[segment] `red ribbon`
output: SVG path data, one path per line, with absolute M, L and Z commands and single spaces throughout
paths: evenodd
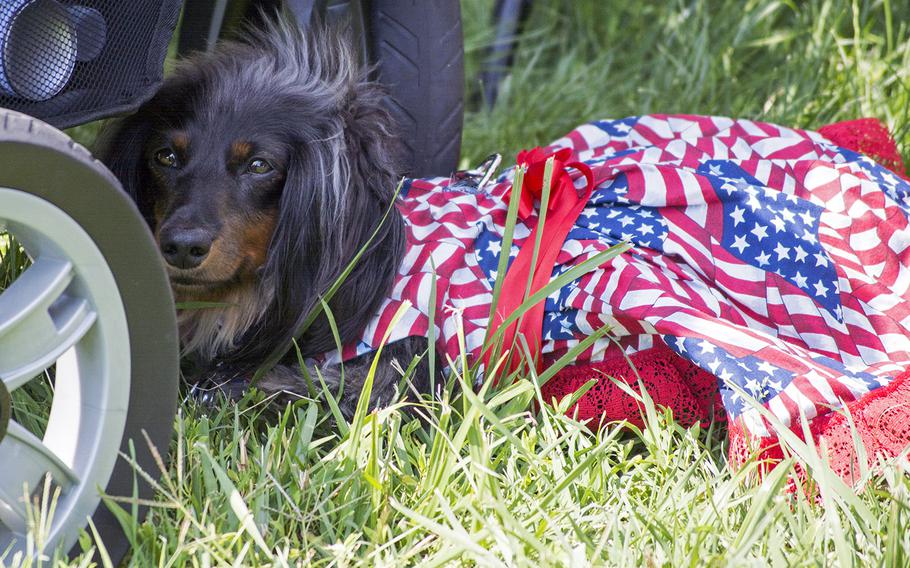
M 491 330 L 498 330 L 505 319 L 517 309 L 526 298 L 543 288 L 550 280 L 557 257 L 570 230 L 586 205 L 595 185 L 592 170 L 582 162 L 568 162 L 573 150 L 566 148 L 550 153 L 539 147 L 518 153 L 517 163 L 527 169 L 519 196 L 518 215 L 525 222 L 531 221 L 536 205 L 542 198 L 546 161 L 552 157 L 554 161 L 548 202 L 536 261 L 533 256 L 538 230 L 537 220 L 533 220 L 532 231 L 505 275 Z M 505 329 L 502 346 L 511 347 L 517 333 L 523 334 L 538 366 L 541 345 L 545 302 L 541 300 Z M 576 188 L 567 168 L 573 168 L 582 174 L 587 182 L 584 188 Z M 489 369 L 493 349 L 488 349 L 484 357 L 485 367 Z M 510 370 L 514 370 L 519 366 L 520 357 L 511 357 Z

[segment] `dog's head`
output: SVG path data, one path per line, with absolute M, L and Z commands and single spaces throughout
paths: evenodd
M 248 312 L 207 356 L 223 356 L 228 349 L 241 359 L 255 359 L 289 341 L 305 317 L 374 232 L 393 201 L 397 179 L 391 118 L 381 105 L 382 91 L 367 80 L 340 34 L 316 28 L 305 35 L 295 26 L 275 21 L 264 30 L 181 65 L 151 100 L 132 116 L 116 123 L 104 137 L 101 155 L 135 201 L 154 232 L 178 301 L 196 300 L 244 303 Z M 392 214 L 373 240 L 366 254 L 330 304 L 346 341 L 352 339 L 371 316 L 391 282 L 403 242 L 401 218 Z M 307 352 L 316 353 L 333 347 L 323 319 L 309 336 Z M 217 327 L 223 330 L 226 321 L 223 313 Z

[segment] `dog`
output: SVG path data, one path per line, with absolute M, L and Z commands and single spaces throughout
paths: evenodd
M 339 366 L 319 366 L 317 357 L 336 348 L 335 331 L 342 345 L 355 341 L 388 292 L 404 249 L 405 231 L 401 217 L 389 214 L 401 175 L 398 167 L 395 125 L 383 105 L 383 90 L 368 79 L 341 31 L 318 26 L 304 33 L 296 26 L 276 19 L 259 31 L 250 31 L 242 40 L 222 43 L 213 53 L 196 56 L 179 65 L 157 93 L 134 114 L 112 124 L 102 136 L 101 159 L 120 180 L 152 230 L 166 267 L 176 302 L 182 350 L 191 382 L 237 389 L 245 387 L 258 369 L 268 368 L 255 385 L 267 393 L 308 394 L 306 378 L 300 360 L 318 386 L 320 375 L 330 389 L 343 389 L 339 407 L 350 418 L 373 357 L 364 356 L 345 362 L 343 378 Z M 392 401 L 402 379 L 401 369 L 429 349 L 426 339 L 411 338 L 387 346 L 375 373 L 371 405 Z M 359 253 L 360 257 L 318 317 L 304 330 L 308 314 L 321 308 L 323 298 Z M 429 370 L 423 360 L 412 373 L 412 388 L 423 391 Z

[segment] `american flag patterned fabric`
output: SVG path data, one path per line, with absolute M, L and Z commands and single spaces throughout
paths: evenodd
M 610 324 L 612 337 L 601 339 L 578 357 L 578 364 L 601 361 L 622 349 L 631 354 L 662 343 L 717 378 L 725 410 L 755 437 L 773 436 L 771 426 L 741 395 L 750 394 L 787 426 L 798 427 L 800 412 L 811 420 L 885 385 L 905 369 L 910 358 L 910 230 L 910 183 L 867 157 L 836 146 L 817 133 L 748 120 L 688 115 L 651 115 L 583 124 L 546 149 L 571 148 L 573 160 L 589 165 L 597 182 L 592 196 L 567 237 L 554 267 L 554 276 L 620 242 L 632 243 L 631 249 L 547 297 L 542 334 L 542 357 L 552 361 L 605 324 Z M 360 341 L 331 356 L 337 361 L 377 349 L 394 313 L 406 300 L 413 304 L 391 332 L 390 341 L 416 335 L 425 336 L 433 320 L 438 351 L 458 362 L 460 331 L 472 361 L 481 357 L 499 259 L 513 171 L 481 191 L 448 188 L 448 178 L 407 180 L 398 204 L 408 228 L 408 247 L 393 290 Z M 510 256 L 526 245 L 536 217 L 518 224 Z M 578 188 L 585 180 L 572 172 Z M 429 305 L 434 285 L 436 305 Z

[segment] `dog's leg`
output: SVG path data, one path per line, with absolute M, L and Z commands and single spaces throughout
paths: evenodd
M 427 357 L 428 341 L 422 337 L 412 337 L 387 345 L 383 350 L 374 374 L 369 406 L 373 408 L 385 406 L 396 401 L 401 394 L 409 395 L 413 401 L 415 393 L 428 393 L 430 387 L 429 366 Z M 317 394 L 321 393 L 320 376 L 329 392 L 336 396 L 343 385 L 339 403 L 340 411 L 348 420 L 353 416 L 364 384 L 367 378 L 374 358 L 374 354 L 366 354 L 344 363 L 342 384 L 342 370 L 340 365 L 322 366 L 317 370 L 315 366 L 307 364 L 307 371 L 317 390 Z M 283 400 L 308 395 L 307 382 L 297 363 L 286 362 L 276 366 L 262 377 L 255 386 L 267 394 L 276 394 Z M 402 372 L 409 367 L 414 357 L 421 357 L 404 386 L 405 393 L 399 393 L 399 385 L 403 378 Z

